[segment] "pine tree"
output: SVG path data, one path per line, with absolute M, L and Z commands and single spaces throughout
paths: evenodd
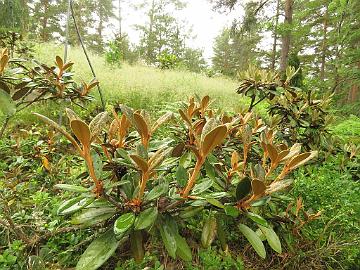
M 63 11 L 58 1 L 54 0 L 41 0 L 33 2 L 35 3 L 31 12 L 32 18 L 31 34 L 36 36 L 34 37 L 39 37 L 41 41 L 46 42 L 54 38 L 55 35 L 62 35 L 62 30 L 60 24 L 61 18 L 60 16 Z
M 187 35 L 186 31 L 183 31 L 181 22 L 174 18 L 168 10 L 178 10 L 184 8 L 184 2 L 177 0 L 152 0 L 150 5 L 147 5 L 147 1 L 140 7 L 147 10 L 146 13 L 148 17 L 148 23 L 144 25 L 137 25 L 137 29 L 140 31 L 142 36 L 140 42 L 139 48 L 142 55 L 149 64 L 156 64 L 158 55 L 164 52 L 175 55 L 176 57 L 181 58 L 184 51 L 185 46 L 184 46 Z
M 92 16 L 96 18 L 95 21 L 95 25 L 96 33 L 91 37 L 89 42 L 90 44 L 90 48 L 100 53 L 104 51 L 104 29 L 109 26 L 110 22 L 109 22 L 111 18 L 115 16 L 114 11 L 113 13 L 114 9 L 113 1 L 111 0 L 96 0 L 92 2 L 92 7 L 93 13 L 92 11 Z
M 24 0 L 4 0 L 0 2 L 0 30 L 4 31 L 9 30 L 15 31 L 23 34 L 27 32 L 29 21 L 29 14 L 28 1 Z

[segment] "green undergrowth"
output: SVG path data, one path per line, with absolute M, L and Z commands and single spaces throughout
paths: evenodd
M 359 248 L 360 242 L 360 180 L 353 180 L 351 171 L 342 165 L 343 159 L 341 155 L 337 155 L 329 158 L 326 162 L 321 165 L 315 166 L 309 166 L 300 170 L 295 173 L 295 183 L 291 194 L 295 197 L 302 197 L 306 208 L 310 209 L 315 213 L 322 210 L 322 216 L 309 224 L 306 230 L 307 235 L 314 241 L 314 245 L 319 249 L 328 260 L 329 265 L 333 267 L 327 269 L 359 269 L 360 261 L 360 252 Z
M 336 136 L 340 137 L 344 142 L 349 142 L 357 144 L 360 144 L 360 118 L 354 115 L 350 115 L 347 119 L 343 119 L 336 125 L 332 128 L 332 133 Z

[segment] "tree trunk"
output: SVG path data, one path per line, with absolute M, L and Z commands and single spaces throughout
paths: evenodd
M 321 61 L 320 74 L 320 78 L 323 82 L 325 78 L 325 66 L 326 62 L 327 46 L 327 40 L 328 22 L 328 4 L 326 4 L 326 8 L 324 16 L 323 25 L 323 37 L 322 48 Z
M 44 0 L 43 3 L 44 10 L 43 14 L 42 23 L 42 28 L 41 35 L 42 41 L 47 42 L 48 40 L 47 26 L 48 18 L 49 0 Z
M 277 40 L 278 38 L 277 33 L 279 17 L 279 14 L 280 0 L 277 0 L 276 13 L 275 17 L 275 21 L 273 37 L 273 44 L 272 53 L 271 66 L 271 70 L 275 71 L 276 56 Z
M 348 103 L 352 103 L 356 102 L 358 98 L 359 88 L 359 83 L 355 81 L 355 83 L 351 86 L 348 96 Z M 360 71 L 360 60 L 357 64 L 357 67 Z
M 292 23 L 293 10 L 293 6 L 294 0 L 285 0 L 285 16 L 284 23 L 287 29 L 288 29 L 283 36 L 282 39 L 281 57 L 280 64 L 280 70 L 283 74 L 286 70 L 287 66 L 291 40 L 291 32 L 290 28 Z

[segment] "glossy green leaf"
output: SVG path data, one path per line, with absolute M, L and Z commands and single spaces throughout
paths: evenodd
M 247 196 L 250 192 L 252 188 L 251 187 L 251 181 L 249 177 L 246 177 L 240 181 L 237 186 L 236 191 L 236 198 L 237 200 L 241 200 Z
M 268 203 L 271 199 L 271 197 L 269 196 L 265 197 L 263 197 L 258 200 L 255 201 L 251 203 L 252 208 L 253 207 L 257 207 L 262 206 Z
M 150 208 L 149 208 L 140 213 L 140 215 L 136 218 L 135 223 L 135 230 L 141 230 L 149 227 L 153 225 L 154 221 L 155 222 L 158 215 L 158 210 L 156 207 L 152 207 Z
M 222 209 L 226 207 L 218 200 L 213 198 L 206 198 L 206 201 L 214 206 L 215 206 Z
M 227 250 L 228 244 L 227 246 L 226 235 L 226 229 L 222 221 L 221 216 L 217 216 L 217 238 L 219 239 L 221 246 L 222 250 L 225 251 Z
M 112 204 L 107 200 L 103 198 L 99 198 L 95 200 L 92 203 L 85 207 L 88 208 L 100 208 L 113 207 L 113 204 Z
M 76 270 L 93 270 L 97 269 L 105 263 L 115 252 L 118 247 L 120 242 L 116 238 L 114 234 L 112 229 L 108 230 L 108 231 L 92 242 L 81 256 L 76 266 Z
M 280 240 L 278 236 L 272 228 L 259 225 L 259 227 L 265 236 L 271 248 L 275 251 L 280 254 L 282 253 L 282 249 Z
M 252 246 L 257 253 L 261 258 L 265 259 L 266 255 L 266 251 L 264 246 L 261 240 L 257 234 L 252 229 L 247 226 L 243 224 L 239 224 L 238 227 L 241 233 L 245 236 Z
M 192 253 L 190 248 L 188 244 L 184 238 L 178 234 L 176 234 L 175 237 L 176 244 L 177 248 L 176 251 L 176 255 L 182 259 L 182 260 L 190 262 L 192 261 Z
M 38 256 L 32 255 L 28 257 L 28 268 L 26 269 L 35 270 L 42 270 L 46 269 L 45 263 L 44 262 L 42 258 Z
M 175 176 L 178 184 L 182 187 L 184 187 L 186 185 L 188 177 L 188 175 L 187 171 L 183 166 L 179 165 L 176 171 Z
M 171 257 L 175 259 L 176 257 L 177 244 L 176 241 L 175 236 L 176 238 L 176 234 L 172 229 L 167 223 L 164 223 L 159 226 L 159 228 L 160 234 L 165 247 L 168 253 Z
M 65 215 L 72 214 L 82 209 L 91 204 L 94 200 L 94 198 L 92 197 L 88 198 L 78 197 L 66 201 L 61 204 L 58 209 L 57 212 L 58 215 Z
M 162 195 L 166 193 L 168 190 L 168 183 L 163 183 L 154 187 L 150 192 L 146 194 L 145 199 L 145 200 L 149 201 L 154 200 L 158 198 Z
M 71 220 L 72 224 L 78 225 L 82 225 L 88 227 L 102 222 L 108 219 L 114 215 L 116 211 L 116 209 L 107 207 L 108 208 L 94 208 L 84 209 L 81 213 L 77 215 Z
M 236 218 L 238 215 L 239 217 L 239 210 L 235 207 L 230 205 L 226 205 L 224 209 L 224 210 L 226 214 L 226 215 Z
M 188 152 L 184 153 L 181 157 L 179 161 L 179 165 L 180 165 L 185 168 L 187 168 L 191 165 L 192 159 L 192 157 L 191 152 Z
M 142 231 L 133 231 L 130 235 L 130 239 L 131 251 L 136 263 L 141 263 L 143 260 L 145 252 L 144 250 L 143 241 Z
M 202 232 L 201 239 L 202 246 L 205 248 L 208 248 L 211 244 L 215 238 L 217 229 L 217 225 L 216 218 L 211 216 L 205 221 Z
M 215 181 L 216 177 L 216 174 L 214 166 L 207 160 L 204 165 L 206 173 L 206 174 L 211 180 Z
M 125 234 L 133 225 L 135 220 L 135 215 L 133 212 L 129 212 L 120 216 L 115 222 L 114 225 L 114 232 L 117 236 L 121 236 Z
M 210 188 L 213 184 L 214 183 L 213 180 L 209 179 L 203 179 L 203 181 L 202 182 L 195 185 L 192 190 L 191 195 L 197 195 L 202 193 Z
M 263 226 L 268 227 L 268 224 L 266 220 L 262 217 L 257 214 L 250 212 L 249 212 L 246 214 L 248 218 L 249 218 L 258 224 Z
M 186 208 L 182 211 L 181 211 L 179 216 L 184 219 L 190 218 L 196 215 L 202 211 L 203 211 L 204 207 L 202 206 L 197 207 L 191 206 Z
M 101 158 L 97 152 L 93 150 L 91 150 L 91 156 L 93 161 L 93 165 L 95 172 L 96 177 L 97 179 L 101 179 L 101 177 L 103 169 L 103 164 Z
M 6 116 L 10 116 L 16 113 L 16 106 L 11 97 L 8 93 L 2 90 L 0 90 L 0 111 L 2 111 Z
M 81 186 L 72 185 L 68 184 L 56 184 L 54 187 L 58 189 L 60 189 L 68 191 L 81 193 L 85 192 L 89 192 L 87 191 L 89 190 Z

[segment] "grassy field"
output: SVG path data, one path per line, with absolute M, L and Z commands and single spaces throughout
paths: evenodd
M 90 58 L 95 69 L 96 74 L 104 93 L 107 103 L 118 102 L 124 103 L 133 107 L 151 109 L 156 104 L 161 106 L 161 103 L 181 101 L 186 99 L 190 96 L 196 94 L 200 96 L 209 95 L 217 100 L 216 106 L 229 110 L 237 110 L 241 102 L 241 97 L 235 93 L 238 82 L 222 77 L 210 78 L 204 75 L 181 70 L 161 70 L 157 68 L 138 65 L 132 66 L 125 64 L 120 68 L 107 65 L 103 57 L 96 55 L 90 53 Z M 81 48 L 70 48 L 68 60 L 75 62 L 74 69 L 76 79 L 88 81 L 92 79 L 91 72 Z M 46 63 L 51 64 L 55 55 L 63 56 L 63 45 L 47 44 L 38 44 L 36 47 L 36 58 Z

